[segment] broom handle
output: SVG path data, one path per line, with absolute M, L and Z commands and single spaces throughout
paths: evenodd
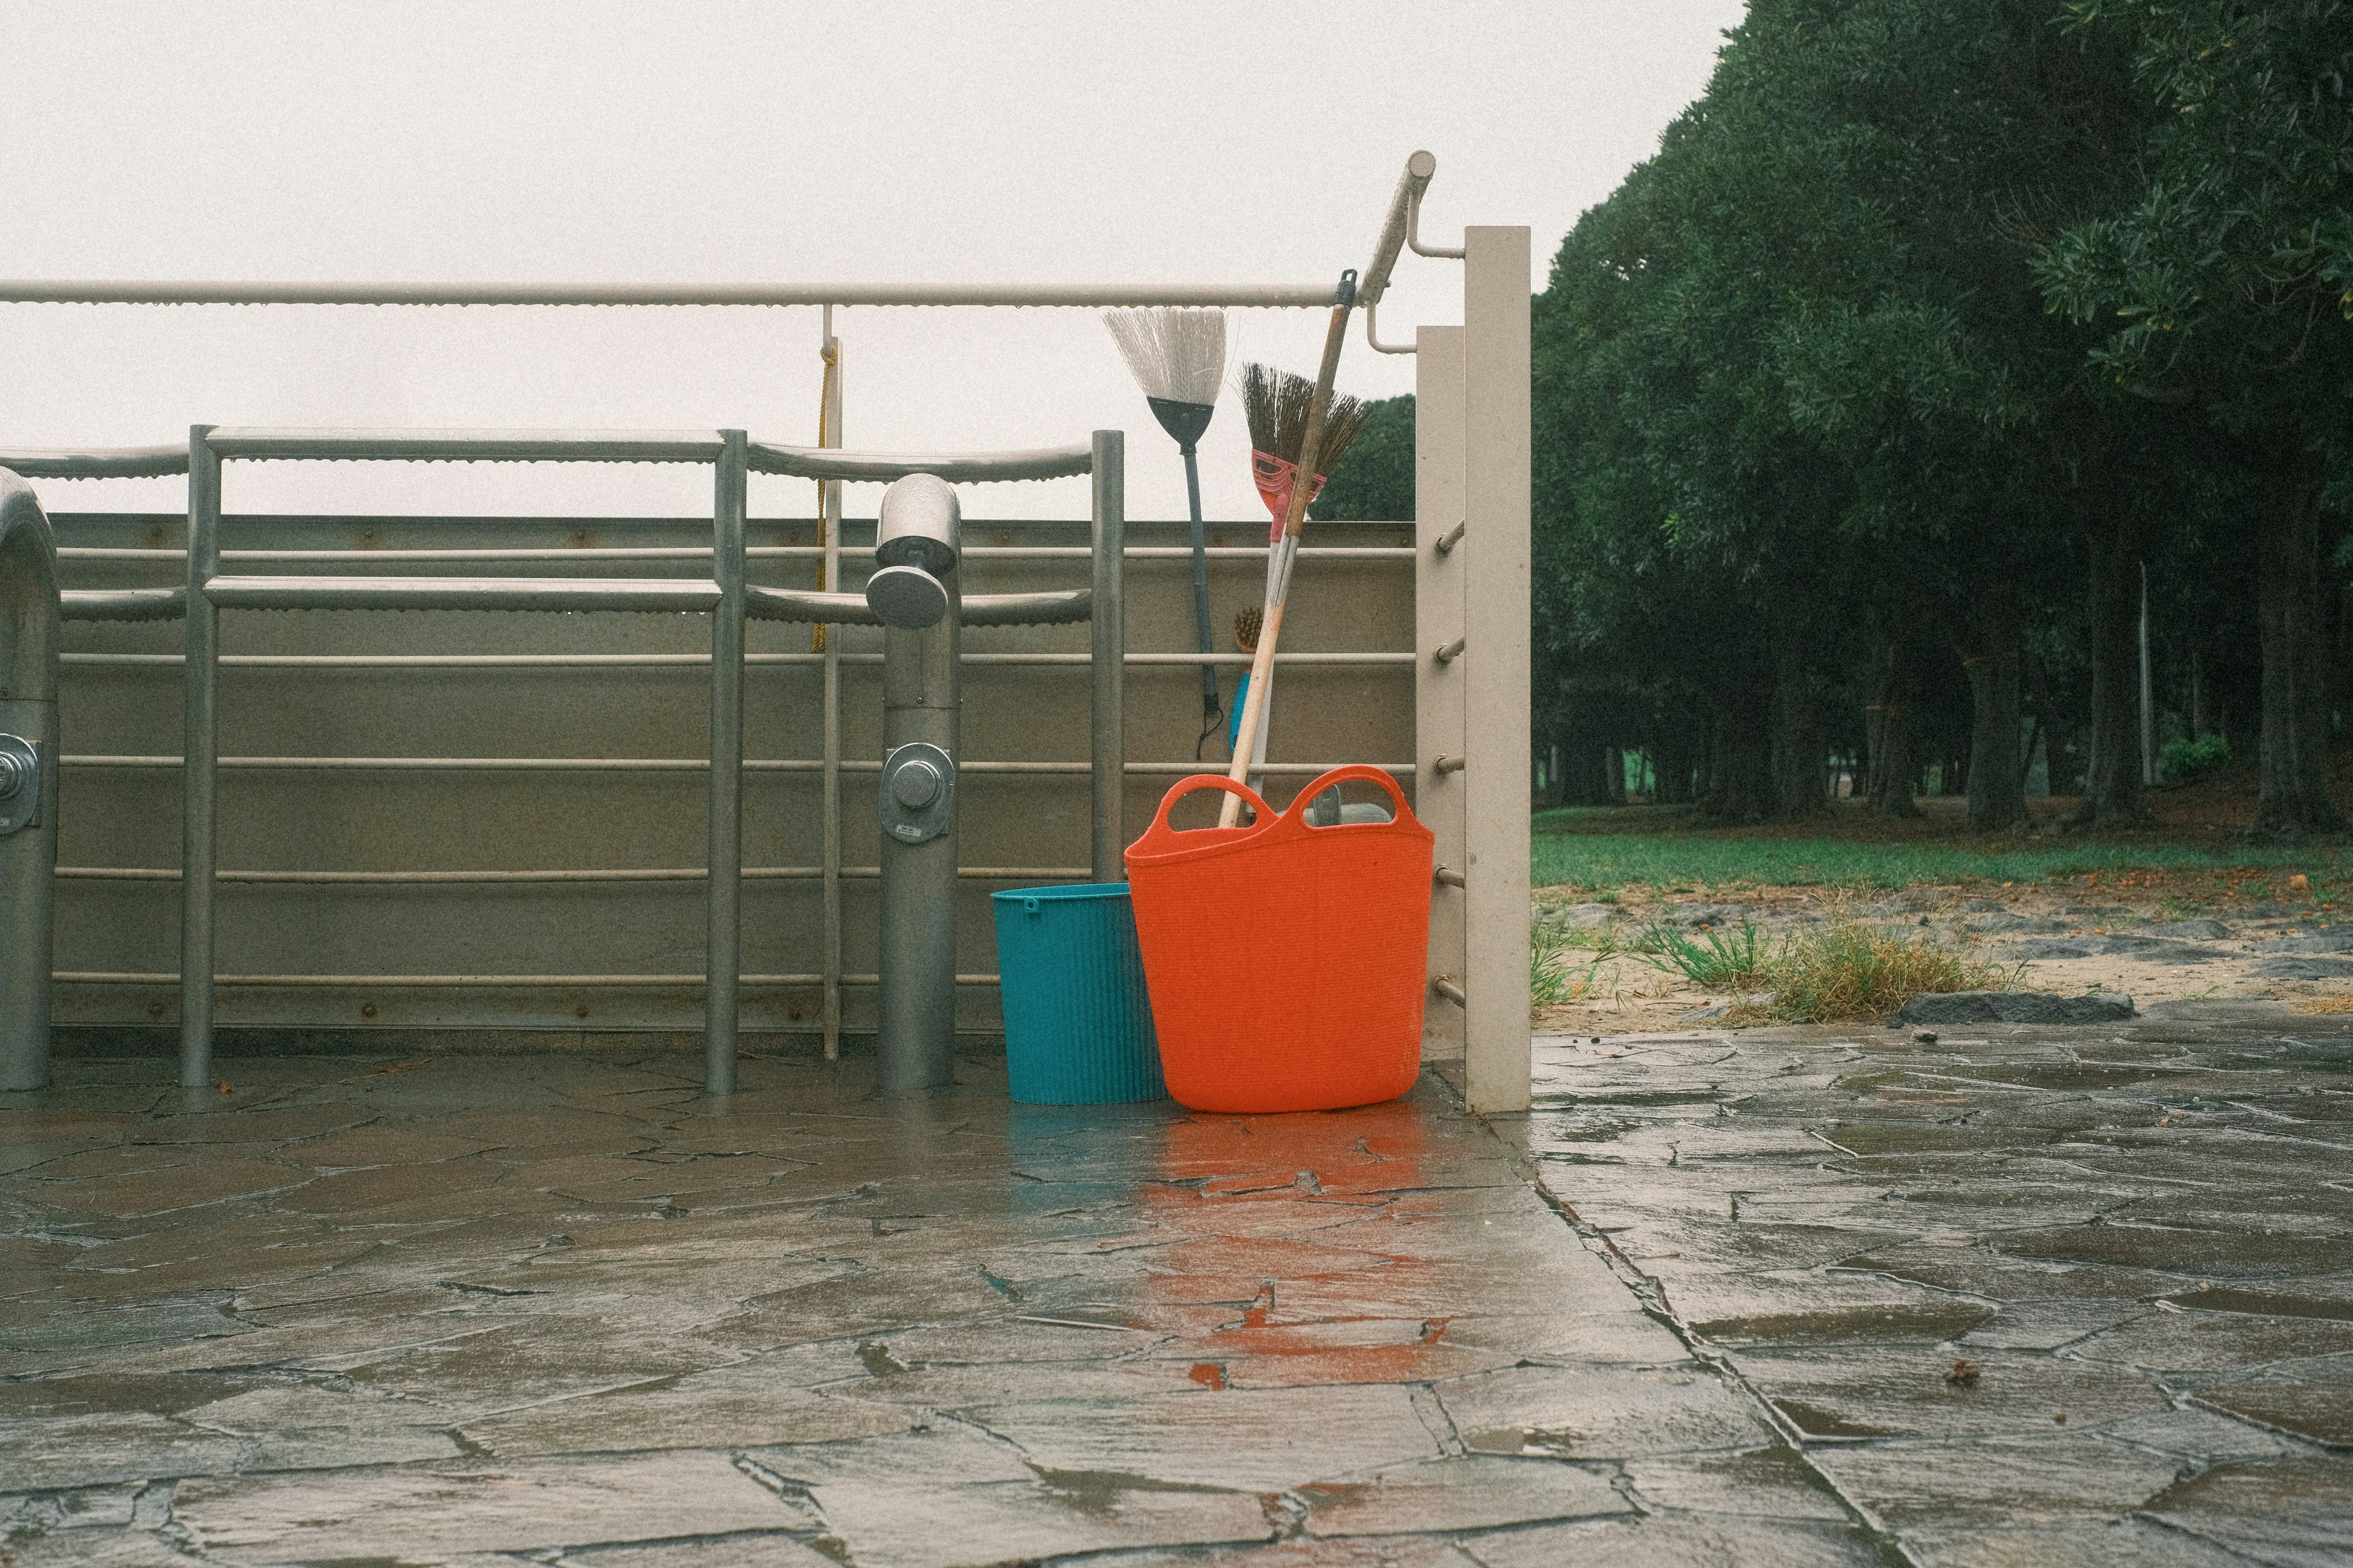
M 1221 706 L 1215 666 L 1206 660 L 1213 651 L 1208 588 L 1206 531 L 1201 502 L 1196 447 L 1189 444 L 1182 447 L 1188 493 L 1194 605 L 1196 614 L 1198 650 L 1206 658 L 1199 670 L 1205 723 L 1204 739 L 1213 729 Z
M 1298 538 L 1303 529 L 1339 361 L 1356 294 L 1356 275 L 1353 269 L 1344 273 L 1335 300 L 1283 528 L 1270 546 L 1268 590 L 1261 631 L 1254 656 L 1250 686 L 1228 774 L 1235 783 L 1244 782 L 1259 749 L 1274 658 Z M 1240 797 L 1228 792 L 1220 810 L 1219 827 L 1235 826 L 1242 803 Z

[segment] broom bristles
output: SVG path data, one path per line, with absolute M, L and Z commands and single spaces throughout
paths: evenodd
M 1300 464 L 1315 387 L 1311 379 L 1250 361 L 1241 366 L 1240 386 L 1252 447 L 1289 463 Z M 1356 397 L 1335 392 L 1327 409 L 1314 470 L 1328 479 L 1363 428 L 1370 407 Z
M 1141 390 L 1147 397 L 1213 406 L 1224 378 L 1227 342 L 1225 311 L 1213 309 L 1155 308 L 1106 310 L 1103 317 Z

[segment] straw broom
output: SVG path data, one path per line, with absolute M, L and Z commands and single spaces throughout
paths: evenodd
M 1229 776 L 1235 784 L 1246 781 L 1255 754 L 1262 756 L 1262 728 L 1286 598 L 1308 504 L 1316 487 L 1312 477 L 1329 468 L 1324 444 L 1337 366 L 1356 295 L 1356 272 L 1344 272 L 1332 310 L 1322 361 L 1311 397 L 1289 498 L 1280 531 L 1270 544 L 1263 618 Z M 1220 808 L 1219 827 L 1236 826 L 1242 802 L 1239 795 L 1228 793 Z
M 1199 668 L 1203 719 L 1195 758 L 1223 717 L 1217 674 L 1208 657 L 1213 652 L 1205 531 L 1198 468 L 1197 445 L 1210 421 L 1224 373 L 1227 346 L 1226 320 L 1223 310 L 1166 308 L 1105 310 L 1104 321 L 1158 423 L 1179 446 L 1187 480 L 1197 643 L 1204 660 Z

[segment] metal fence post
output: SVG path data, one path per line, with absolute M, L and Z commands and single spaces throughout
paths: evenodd
M 1433 888 L 1427 973 L 1432 988 L 1424 1008 L 1423 1051 L 1426 1059 L 1461 1060 L 1464 1054 L 1464 1011 L 1438 988 L 1441 983 L 1461 989 L 1465 973 L 1464 898 L 1461 879 L 1466 865 L 1464 779 L 1461 771 L 1440 766 L 1464 755 L 1464 665 L 1461 657 L 1441 654 L 1465 637 L 1464 563 L 1463 370 L 1462 329 L 1422 326 L 1417 333 L 1415 510 L 1416 813 L 1436 836 L 1435 858 L 1441 879 Z
M 741 931 L 742 803 L 745 619 L 746 434 L 741 430 L 725 430 L 714 471 L 713 577 L 721 590 L 721 602 L 712 609 L 711 682 L 704 1092 L 711 1095 L 731 1095 L 736 1089 L 742 942 Z
M 214 426 L 197 425 L 190 429 L 184 683 L 182 901 L 180 943 L 180 1085 L 189 1088 L 207 1087 L 212 1080 L 214 976 L 216 973 L 214 904 L 217 817 L 217 611 L 204 592 L 206 583 L 218 573 L 222 461 L 207 441 Z
M 0 468 L 0 1091 L 45 1088 L 49 1072 L 53 908 L 58 826 L 59 620 L 54 536 L 34 490 L 14 473 Z
M 1124 432 L 1100 429 L 1092 434 L 1092 492 L 1093 564 L 1091 631 L 1092 665 L 1091 724 L 1092 790 L 1091 860 L 1092 879 L 1099 883 L 1124 882 Z
M 1466 534 L 1462 543 L 1467 612 L 1477 630 L 1464 649 L 1466 868 L 1465 1071 L 1469 1109 L 1478 1113 L 1524 1110 L 1530 1104 L 1531 310 L 1530 231 L 1525 226 L 1472 226 L 1465 229 L 1464 382 Z

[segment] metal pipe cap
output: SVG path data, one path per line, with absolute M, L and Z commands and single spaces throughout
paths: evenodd
M 918 564 L 886 565 L 874 573 L 864 584 L 867 605 L 886 626 L 913 630 L 926 629 L 939 623 L 946 615 L 949 605 L 948 592 L 937 577 Z
M 878 517 L 875 558 L 881 566 L 919 566 L 935 575 L 954 570 L 959 558 L 960 506 L 954 487 L 933 474 L 910 474 L 891 484 L 882 496 Z

